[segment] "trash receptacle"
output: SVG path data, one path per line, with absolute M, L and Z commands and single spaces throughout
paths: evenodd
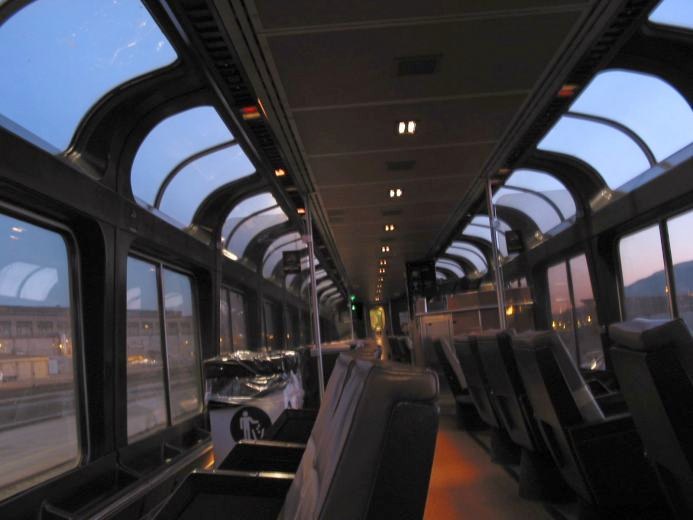
M 253 440 L 262 438 L 265 432 L 286 408 L 302 408 L 304 394 L 298 353 L 292 351 L 264 352 L 238 351 L 233 353 L 205 361 L 205 381 L 206 387 L 205 398 L 208 405 L 216 465 L 220 464 L 237 442 L 243 439 Z

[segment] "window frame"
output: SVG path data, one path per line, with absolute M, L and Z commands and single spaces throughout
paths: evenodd
M 247 312 L 248 310 L 248 305 L 246 295 L 246 293 L 233 285 L 224 284 L 222 280 L 220 295 L 225 290 L 228 292 L 226 293 L 227 299 L 227 303 L 229 310 L 229 318 L 230 341 L 231 353 L 239 350 L 234 341 L 234 335 L 235 335 L 232 316 L 232 307 L 230 302 L 231 292 L 236 293 L 242 297 L 246 334 L 248 330 Z
M 619 316 L 621 321 L 627 320 L 625 313 L 625 288 L 623 280 L 623 273 L 620 252 L 620 244 L 623 239 L 652 227 L 657 227 L 660 235 L 660 245 L 662 249 L 662 256 L 664 264 L 664 277 L 667 288 L 666 295 L 670 319 L 678 318 L 679 316 L 676 298 L 676 290 L 674 283 L 673 265 L 667 225 L 668 220 L 684 214 L 693 210 L 693 208 L 688 208 L 677 212 L 661 216 L 654 221 L 649 221 L 636 227 L 631 228 L 617 236 L 614 245 L 614 257 L 616 261 L 617 271 L 617 275 Z
M 204 395 L 204 379 L 202 342 L 200 322 L 198 281 L 193 272 L 162 260 L 136 249 L 130 248 L 126 255 L 126 259 L 131 257 L 138 260 L 154 265 L 156 269 L 157 285 L 157 299 L 160 315 L 159 331 L 162 348 L 162 361 L 164 368 L 165 401 L 167 418 L 165 426 L 147 435 L 135 438 L 132 442 L 128 439 L 127 428 L 127 409 L 124 414 L 125 423 L 116 427 L 123 429 L 125 446 L 128 447 L 150 439 L 169 429 L 178 427 L 187 421 L 205 412 Z M 163 269 L 188 277 L 191 281 L 192 305 L 194 326 L 193 336 L 197 339 L 199 383 L 198 387 L 201 410 L 181 416 L 174 422 L 172 416 L 170 390 L 170 373 L 168 357 L 168 342 L 166 336 L 165 298 L 163 280 Z M 127 329 L 125 329 L 125 343 L 124 347 L 125 357 L 124 373 L 126 376 L 125 383 L 119 393 L 121 399 L 123 390 L 127 399 Z
M 581 256 L 585 257 L 591 290 L 592 294 L 595 299 L 595 310 L 597 315 L 595 317 L 601 330 L 602 327 L 599 318 L 599 306 L 595 290 L 593 267 L 587 250 L 583 249 L 577 249 L 564 256 L 560 260 L 547 263 L 544 272 L 544 276 L 546 284 L 545 305 L 548 313 L 549 325 L 553 321 L 553 317 L 551 307 L 551 294 L 548 273 L 549 269 L 561 265 L 565 267 L 571 309 L 572 333 L 575 345 L 573 355 L 578 368 L 581 369 L 581 354 L 580 341 L 578 335 L 577 318 L 575 300 L 575 294 L 573 276 L 571 262 Z M 605 364 L 608 366 L 607 355 L 607 350 L 602 339 L 601 346 Z M 550 325 L 549 330 L 554 330 Z
M 77 456 L 72 466 L 66 468 L 60 473 L 45 479 L 35 481 L 29 486 L 14 493 L 1 501 L 11 500 L 15 497 L 56 481 L 69 473 L 84 467 L 93 461 L 89 402 L 87 394 L 87 375 L 84 345 L 83 314 L 81 304 L 83 300 L 81 281 L 81 254 L 77 236 L 70 227 L 56 220 L 44 216 L 31 210 L 0 200 L 0 213 L 23 221 L 59 235 L 64 242 L 67 257 L 70 294 L 69 298 L 73 348 L 72 361 L 74 373 L 73 386 L 75 398 L 75 413 L 77 440 Z
M 84 128 L 88 126 L 90 122 L 107 100 L 121 92 L 158 77 L 164 78 L 173 71 L 184 68 L 185 59 L 181 50 L 181 41 L 178 35 L 168 30 L 154 11 L 148 6 L 146 1 L 140 0 L 141 4 L 175 53 L 176 57 L 172 62 L 128 79 L 115 85 L 110 89 L 106 91 L 83 113 L 76 126 L 65 149 L 61 150 L 30 130 L 8 118 L 0 115 L 4 127 L 10 132 L 65 163 L 77 168 L 81 173 L 91 178 L 100 179 L 104 177 L 104 173 L 95 169 L 89 161 L 83 157 L 77 157 L 76 153 L 84 149 L 77 141 Z M 0 18 L 0 23 L 8 20 L 35 0 L 21 0 L 7 3 L 5 16 Z

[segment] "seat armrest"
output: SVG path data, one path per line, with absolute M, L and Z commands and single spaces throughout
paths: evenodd
M 577 462 L 583 474 L 587 476 L 586 482 L 590 487 L 596 504 L 624 505 L 628 504 L 647 505 L 659 500 L 659 490 L 653 470 L 645 457 L 642 442 L 629 412 L 605 417 L 604 420 L 580 424 L 565 429 Z M 634 488 L 639 491 L 634 495 Z
M 594 397 L 605 416 L 611 416 L 623 414 L 627 414 L 629 411 L 624 396 L 619 392 L 612 392 Z
M 242 519 L 225 507 L 209 507 L 216 501 L 227 506 L 232 503 L 238 506 L 244 504 L 248 507 L 259 500 L 273 503 L 274 507 L 269 507 L 262 511 L 257 511 L 258 515 L 252 518 L 269 519 L 275 520 L 293 480 L 294 475 L 277 472 L 252 472 L 221 470 L 196 470 L 184 480 L 157 515 L 156 519 L 165 520 L 177 518 L 184 514 L 192 515 L 198 512 L 201 518 L 213 518 Z M 219 514 L 210 517 L 210 510 Z M 237 510 L 249 508 L 236 507 Z M 265 511 L 267 515 L 261 515 Z
M 318 414 L 318 410 L 314 409 L 286 409 L 265 433 L 264 439 L 292 442 L 306 443 L 309 437 Z
M 267 440 L 256 440 L 254 441 L 242 441 L 235 446 L 218 467 L 222 470 L 265 471 L 295 473 L 305 450 L 305 445 L 301 444 Z

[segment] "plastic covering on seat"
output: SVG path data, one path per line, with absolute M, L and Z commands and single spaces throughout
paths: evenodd
M 221 403 L 235 405 L 241 404 L 249 399 L 260 397 L 276 390 L 282 390 L 292 382 L 301 386 L 299 370 L 300 366 L 300 355 L 298 351 L 288 351 L 268 352 L 239 351 L 207 360 L 204 367 L 206 384 L 206 401 L 210 403 Z

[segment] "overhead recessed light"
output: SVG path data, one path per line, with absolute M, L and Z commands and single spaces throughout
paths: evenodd
M 300 207 L 298 208 L 297 209 L 297 213 L 300 215 L 304 215 L 306 212 L 305 208 Z
M 390 252 L 390 247 L 386 245 L 385 245 L 381 247 L 381 252 L 385 253 Z
M 278 168 L 274 170 L 274 172 L 276 177 L 283 177 L 286 175 L 286 171 L 282 168 Z
M 395 225 L 393 224 L 386 224 L 384 225 L 384 229 L 386 232 L 390 232 L 395 231 Z
M 408 120 L 404 121 L 399 121 L 396 126 L 398 135 L 414 135 L 416 130 L 417 122 L 414 120 Z
M 402 196 L 403 192 L 401 188 L 393 188 L 389 190 L 389 197 L 392 198 L 398 198 Z

